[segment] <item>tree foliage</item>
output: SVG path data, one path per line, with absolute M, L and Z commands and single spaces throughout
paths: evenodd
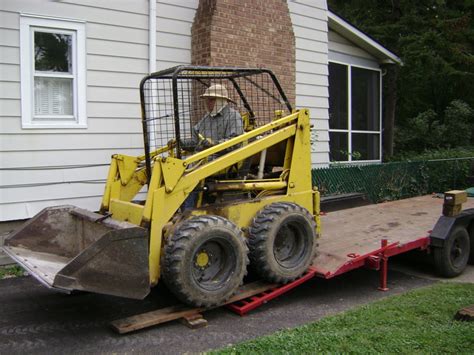
M 473 142 L 472 128 L 474 123 L 472 107 L 474 107 L 474 32 L 472 14 L 474 7 L 474 0 L 423 0 L 419 1 L 397 0 L 329 0 L 328 3 L 331 10 L 343 17 L 399 56 L 405 64 L 400 68 L 397 84 L 397 95 L 395 149 L 398 153 L 404 150 L 420 151 L 438 147 L 452 147 Z
M 474 110 L 466 103 L 460 100 L 453 100 L 445 109 L 441 116 L 439 115 L 431 108 L 406 121 L 406 125 L 399 128 L 396 135 L 399 151 L 405 152 L 410 151 L 419 152 L 425 150 L 434 150 L 442 148 L 451 148 L 469 145 L 472 134 L 472 128 L 474 120 Z

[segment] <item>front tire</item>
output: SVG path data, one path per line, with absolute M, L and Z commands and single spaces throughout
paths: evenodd
M 468 262 L 470 251 L 470 240 L 468 232 L 464 227 L 459 226 L 454 228 L 448 237 L 444 242 L 444 246 L 440 248 L 436 248 L 433 250 L 435 266 L 439 274 L 442 276 L 450 278 L 460 275 L 464 270 Z
M 313 217 L 307 210 L 296 204 L 287 202 L 269 204 L 257 214 L 249 230 L 248 242 L 250 251 L 249 255 L 252 267 L 256 273 L 269 282 L 286 283 L 295 279 L 303 274 L 311 264 L 315 256 L 317 244 L 316 224 Z
M 245 275 L 248 262 L 248 250 L 240 229 L 235 225 L 223 217 L 206 215 L 193 217 L 183 222 L 175 231 L 171 239 L 165 248 L 162 272 L 163 279 L 170 290 L 184 303 L 199 307 L 209 307 L 225 303 L 237 290 L 241 284 Z

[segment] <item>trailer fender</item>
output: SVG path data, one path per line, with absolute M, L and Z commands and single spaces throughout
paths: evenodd
M 460 226 L 466 228 L 470 236 L 471 252 L 471 256 L 473 255 L 474 235 L 474 208 L 472 209 L 467 209 L 463 211 L 459 214 L 453 217 L 443 216 L 440 217 L 437 222 L 430 234 L 430 245 L 433 247 L 437 247 L 442 248 L 446 239 L 448 238 L 452 231 L 455 227 Z

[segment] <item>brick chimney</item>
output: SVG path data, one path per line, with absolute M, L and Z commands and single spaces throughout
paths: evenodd
M 290 101 L 294 106 L 295 100 L 295 39 L 288 6 L 286 0 L 200 0 L 192 27 L 192 64 L 199 65 L 221 66 L 264 67 L 273 70 L 283 87 Z

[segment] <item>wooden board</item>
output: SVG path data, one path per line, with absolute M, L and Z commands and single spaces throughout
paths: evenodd
M 207 308 L 192 307 L 181 304 L 132 316 L 114 321 L 110 323 L 111 327 L 120 334 L 123 334 L 153 326 L 182 318 L 188 318 L 210 309 L 220 307 L 218 306 L 206 309 Z M 239 290 L 227 303 L 232 303 L 258 294 L 273 288 L 277 287 L 277 285 L 258 281 L 242 286 Z

